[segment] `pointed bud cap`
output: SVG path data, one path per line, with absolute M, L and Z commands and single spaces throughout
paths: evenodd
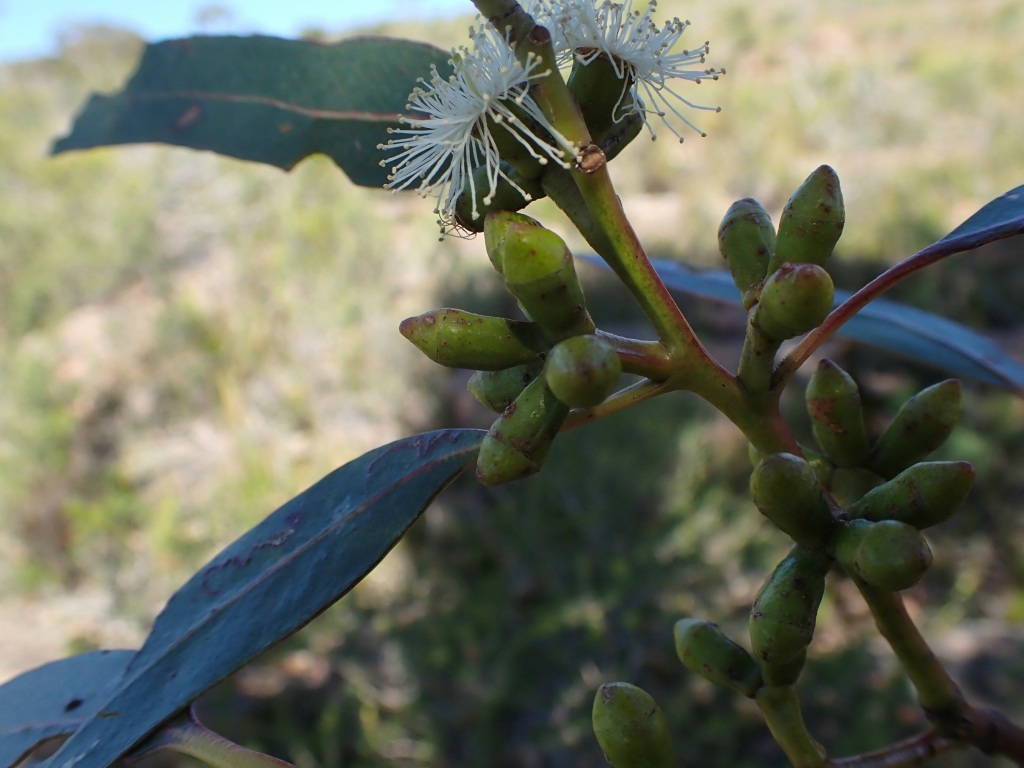
M 705 620 L 689 618 L 678 621 L 674 627 L 674 638 L 677 655 L 686 668 L 716 684 L 727 688 L 752 699 L 762 684 L 760 668 L 749 652 L 731 639 L 715 624 Z
M 537 361 L 549 345 L 540 327 L 530 323 L 477 314 L 457 309 L 443 307 L 405 320 L 400 324 L 400 333 L 432 360 L 446 367 L 476 370 L 500 370 L 517 365 Z
M 780 217 L 776 247 L 769 268 L 769 272 L 776 270 L 784 263 L 811 263 L 824 266 L 842 233 L 845 222 L 845 207 L 838 177 L 831 167 L 824 165 L 814 171 L 797 190 L 786 204 Z
M 818 609 L 824 592 L 824 579 L 831 562 L 830 558 L 822 552 L 795 547 L 776 568 L 760 590 L 751 608 L 749 627 L 753 655 L 760 665 L 765 683 L 770 686 L 789 685 L 795 683 L 802 669 L 806 649 L 813 637 Z
M 954 379 L 949 379 L 922 390 L 907 400 L 876 444 L 871 458 L 870 467 L 883 477 L 892 477 L 899 472 L 924 458 L 944 443 L 959 419 L 961 403 L 961 383 Z
M 570 410 L 552 394 L 543 377 L 539 377 L 529 384 L 491 426 L 481 445 L 477 461 L 477 478 L 483 485 L 496 485 L 525 477 L 539 471 L 556 436 Z
M 849 508 L 850 518 L 862 518 L 873 521 L 890 520 L 899 520 L 921 530 L 943 522 L 953 515 L 963 504 L 974 482 L 975 472 L 970 462 L 956 461 L 952 462 L 921 462 L 910 467 L 891 480 L 872 489 Z
M 500 250 L 502 269 L 507 289 L 517 299 L 525 314 L 538 324 L 550 340 L 555 342 L 575 336 L 595 333 L 596 327 L 587 309 L 583 290 L 577 275 L 572 255 L 564 241 L 552 231 L 528 226 L 516 225 L 507 228 Z

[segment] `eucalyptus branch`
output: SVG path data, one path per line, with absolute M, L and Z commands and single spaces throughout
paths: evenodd
M 872 586 L 860 579 L 852 577 L 871 611 L 878 629 L 899 659 L 916 690 L 922 707 L 928 712 L 960 711 L 966 705 L 960 690 L 929 647 L 911 618 L 899 593 Z
M 827 768 L 913 768 L 921 765 L 928 760 L 967 747 L 964 743 L 943 736 L 935 730 L 930 730 L 875 751 L 828 761 Z
M 961 691 L 929 647 L 910 617 L 899 594 L 869 585 L 859 579 L 853 578 L 875 618 L 879 631 L 890 645 L 917 691 L 919 701 L 927 716 L 942 736 L 958 741 L 968 743 L 989 754 L 1002 754 L 1024 765 L 1024 730 L 994 710 L 976 708 L 966 701 Z

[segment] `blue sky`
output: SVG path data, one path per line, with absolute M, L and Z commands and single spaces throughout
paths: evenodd
M 80 24 L 100 23 L 130 28 L 149 40 L 201 33 L 242 34 L 256 33 L 295 36 L 305 29 L 313 27 L 338 30 L 397 16 L 402 13 L 425 17 L 471 13 L 473 9 L 469 0 L 150 0 L 0 0 L 0 61 L 40 56 L 55 52 L 59 31 Z M 204 9 L 223 9 L 216 21 L 202 22 Z

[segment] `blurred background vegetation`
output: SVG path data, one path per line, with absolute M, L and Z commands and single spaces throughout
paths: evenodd
M 322 157 L 306 161 L 290 174 L 178 149 L 139 146 L 46 158 L 89 91 L 116 89 L 130 71 L 143 43 L 125 32 L 93 28 L 67 35 L 58 58 L 0 65 L 0 547 L 0 680 L 56 657 L 96 647 L 135 647 L 172 590 L 222 546 L 329 470 L 388 440 L 439 426 L 486 426 L 491 418 L 464 392 L 465 375 L 435 368 L 397 335 L 399 320 L 437 306 L 512 313 L 477 241 L 438 240 L 429 202 L 354 187 Z M 653 692 L 673 721 L 682 765 L 738 768 L 786 764 L 751 705 L 693 678 L 675 661 L 670 628 L 682 616 L 708 617 L 743 638 L 748 605 L 787 542 L 758 516 L 745 492 L 750 467 L 740 434 L 699 401 L 679 394 L 563 436 L 540 477 L 490 491 L 460 480 L 365 582 L 308 628 L 204 698 L 203 717 L 228 736 L 306 767 L 427 766 L 590 767 L 604 763 L 589 731 L 590 702 L 599 683 L 627 679 Z M 1024 6 L 1016 0 L 951 0 L 662 3 L 659 15 L 693 16 L 692 40 L 712 40 L 711 63 L 729 74 L 695 96 L 723 113 L 697 115 L 709 138 L 638 140 L 612 167 L 624 202 L 651 254 L 717 268 L 716 225 L 733 199 L 754 195 L 776 216 L 792 190 L 821 162 L 836 167 L 847 195 L 848 225 L 834 261 L 838 284 L 851 289 L 949 230 L 988 200 L 1024 182 Z M 1024 537 L 1016 520 L 1024 494 L 1022 401 L 968 383 L 963 421 L 942 456 L 973 460 L 980 479 L 963 513 L 930 534 L 937 565 L 906 599 L 934 645 L 970 694 L 1024 718 Z M 847 580 L 832 575 L 802 688 L 813 730 L 836 756 L 872 749 L 924 727 L 912 694 Z M 1024 278 L 1019 237 L 952 260 L 898 288 L 895 296 L 993 334 L 1009 351 L 1023 351 Z M 826 351 L 858 377 L 877 434 L 904 398 L 943 374 L 838 343 Z M 608 329 L 648 335 L 626 297 L 599 272 L 581 266 L 594 313 Z M 738 312 L 681 299 L 710 348 L 734 361 L 743 326 Z M 466 27 L 394 24 L 366 31 L 455 45 Z M 578 244 L 557 212 L 543 201 L 529 210 Z M 808 435 L 797 381 L 787 405 L 798 434 Z M 1003 765 L 973 754 L 950 757 L 941 766 Z

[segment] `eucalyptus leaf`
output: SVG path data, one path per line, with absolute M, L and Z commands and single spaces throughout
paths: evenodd
M 136 72 L 121 91 L 112 95 L 93 94 L 75 121 L 71 134 L 54 142 L 53 154 L 108 145 L 155 142 L 211 151 L 236 158 L 269 164 L 287 170 L 312 153 L 327 154 L 357 185 L 382 187 L 389 171 L 379 165 L 385 155 L 376 146 L 388 140 L 388 128 L 397 126 L 400 115 L 407 112 L 407 99 L 420 78 L 429 79 L 432 64 L 443 74 L 450 71 L 450 53 L 424 43 L 383 38 L 355 38 L 331 44 L 268 37 L 201 36 L 147 44 Z
M 985 205 L 950 233 L 924 251 L 936 250 L 948 255 L 967 251 L 996 240 L 1024 233 L 1024 184 L 1011 190 Z
M 109 696 L 110 690 L 135 655 L 133 650 L 111 650 L 90 652 L 52 662 L 26 672 L 0 686 L 0 768 L 10 768 L 20 762 L 25 755 L 45 741 L 70 734 L 98 712 Z
M 172 596 L 156 620 L 152 632 L 99 709 L 67 741 L 46 765 L 106 768 L 168 718 L 263 651 L 308 623 L 360 581 L 388 552 L 437 494 L 475 460 L 484 431 L 456 429 L 421 434 L 383 446 L 339 468 L 287 503 L 216 556 Z

